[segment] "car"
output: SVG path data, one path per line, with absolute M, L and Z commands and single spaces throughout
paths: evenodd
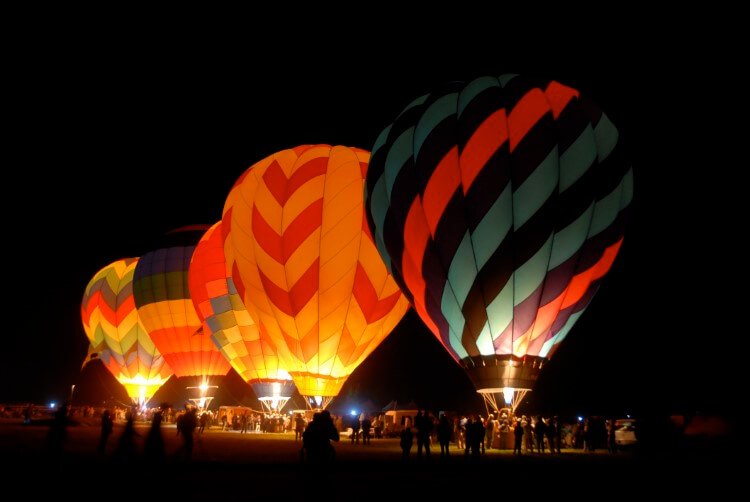
M 618 446 L 623 447 L 635 445 L 637 443 L 636 432 L 636 420 L 628 418 L 626 419 L 619 419 L 615 421 L 615 442 Z

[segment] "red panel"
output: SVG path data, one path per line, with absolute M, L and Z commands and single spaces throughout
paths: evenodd
M 505 109 L 500 109 L 491 114 L 475 131 L 461 152 L 460 157 L 463 193 L 466 194 L 477 176 L 491 157 L 508 139 L 507 120 Z
M 533 88 L 521 98 L 510 113 L 508 119 L 508 125 L 510 144 L 510 151 L 512 152 L 522 139 L 545 114 L 550 111 L 549 105 L 543 92 L 537 88 Z

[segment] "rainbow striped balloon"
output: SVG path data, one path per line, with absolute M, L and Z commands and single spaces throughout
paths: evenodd
M 142 324 L 135 306 L 133 295 L 133 276 L 138 261 L 137 257 L 117 261 L 99 270 L 86 287 L 81 306 L 81 316 L 84 329 L 94 351 L 119 382 L 124 385 L 130 397 L 136 402 L 145 403 L 171 375 L 172 371 L 154 345 Z

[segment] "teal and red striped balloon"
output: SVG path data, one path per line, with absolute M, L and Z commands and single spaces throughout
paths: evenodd
M 607 273 L 622 243 L 624 217 L 632 198 L 632 168 L 624 159 L 617 129 L 600 109 L 574 89 L 553 81 L 534 80 L 515 75 L 483 77 L 467 83 L 452 83 L 415 100 L 377 137 L 366 179 L 366 213 L 376 244 L 388 267 L 427 326 L 469 374 L 480 393 L 531 389 L 544 362 L 552 355 L 591 300 L 603 276 Z

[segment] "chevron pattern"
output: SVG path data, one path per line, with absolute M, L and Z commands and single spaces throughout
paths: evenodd
M 408 303 L 387 271 L 367 230 L 363 209 L 363 186 L 370 153 L 358 149 L 339 146 L 315 145 L 281 151 L 253 165 L 234 186 L 225 205 L 221 231 L 226 236 L 227 268 L 251 315 L 269 335 L 278 349 L 283 366 L 287 368 L 301 394 L 311 396 L 335 396 L 348 376 L 392 330 L 408 309 Z
M 146 388 L 145 392 L 138 388 L 128 389 L 132 398 L 150 398 L 157 389 L 171 376 L 172 371 L 154 345 L 142 324 L 135 306 L 133 294 L 133 278 L 138 259 L 133 258 L 116 261 L 100 270 L 91 280 L 85 290 L 81 306 L 81 316 L 84 329 L 95 352 L 99 353 L 99 357 L 121 384 L 127 385 L 137 381 Z
M 203 323 L 204 332 L 209 333 L 212 341 L 231 365 L 244 380 L 251 384 L 276 381 L 285 382 L 291 379 L 289 374 L 280 367 L 276 349 L 269 336 L 262 334 L 258 326 L 247 311 L 231 277 L 227 273 L 224 245 L 225 241 L 221 229 L 221 221 L 209 229 L 200 240 L 192 256 L 189 269 L 188 280 L 191 298 L 198 316 Z M 292 385 L 284 385 L 285 390 L 293 391 Z
M 158 348 L 177 377 L 196 376 L 223 376 L 229 371 L 230 366 L 210 339 L 209 333 L 203 331 L 201 322 L 197 315 L 190 296 L 188 285 L 188 269 L 195 245 L 165 247 L 146 254 L 139 260 L 134 273 L 133 288 L 135 304 L 140 318 L 154 344 Z
M 617 130 L 604 113 L 575 90 L 554 81 L 537 81 L 514 75 L 480 78 L 468 83 L 452 83 L 412 102 L 376 140 L 366 184 L 367 217 L 382 257 L 423 320 L 457 361 L 470 368 L 484 357 L 549 358 L 590 301 L 602 277 L 607 273 L 622 243 L 624 218 L 632 198 L 632 168 L 623 158 Z

